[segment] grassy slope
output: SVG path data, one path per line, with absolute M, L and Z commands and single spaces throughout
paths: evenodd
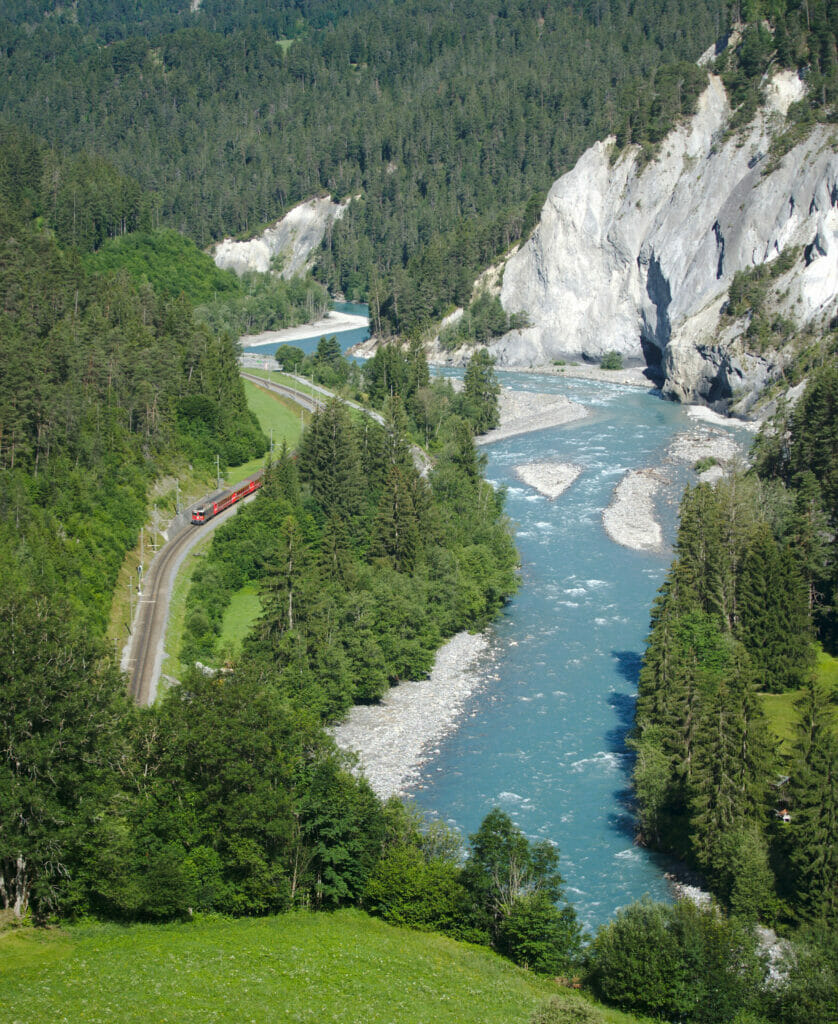
M 801 691 L 790 691 L 774 695 L 766 693 L 760 695 L 771 729 L 780 741 L 780 753 L 789 758 L 799 716 L 794 704 L 801 697 Z M 838 695 L 838 660 L 821 650 L 817 657 L 816 672 L 817 680 L 834 695 Z M 835 727 L 838 731 L 838 716 L 835 716 Z
M 236 920 L 202 920 L 187 924 L 134 926 L 89 925 L 58 932 L 24 930 L 0 934 L 0 1021 L 18 1024 L 41 1024 L 46 1021 L 121 1024 L 188 1024 L 233 1024 L 282 1022 L 385 1024 L 514 1024 L 528 1021 L 533 1009 L 558 990 L 554 983 L 525 972 L 487 951 L 453 942 L 441 936 L 396 929 L 354 910 L 329 914 L 294 913 L 272 918 Z M 603 1009 L 603 1020 L 627 1024 L 635 1018 Z
M 254 412 L 264 433 L 270 437 L 272 430 L 275 449 L 279 447 L 284 438 L 291 449 L 297 446 L 302 431 L 302 423 L 308 421 L 309 414 L 305 412 L 301 421 L 301 408 L 294 403 L 255 385 L 248 381 L 243 381 L 249 409 Z M 236 467 L 229 467 L 225 478 L 232 484 L 239 482 L 261 469 L 264 464 L 264 458 L 260 458 Z
M 229 651 L 233 658 L 239 658 L 242 642 L 262 612 L 262 607 L 256 584 L 249 583 L 233 595 L 222 621 L 220 640 L 220 651 Z

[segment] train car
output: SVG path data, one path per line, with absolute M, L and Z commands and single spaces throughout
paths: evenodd
M 192 525 L 199 525 L 205 522 L 257 490 L 262 486 L 262 477 L 258 476 L 251 479 L 240 486 L 221 495 L 210 504 L 194 508 L 191 517 Z

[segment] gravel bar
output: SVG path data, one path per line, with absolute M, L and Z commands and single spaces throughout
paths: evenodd
M 582 419 L 589 415 L 589 410 L 584 406 L 561 395 L 509 390 L 503 387 L 499 398 L 500 426 L 474 439 L 477 445 L 486 445 L 515 435 L 557 426 Z
M 662 529 L 656 519 L 653 499 L 663 480 L 658 473 L 650 469 L 630 470 L 618 484 L 611 503 L 602 515 L 603 523 L 607 535 L 615 542 L 623 546 L 641 551 L 659 551 L 663 545 Z
M 515 467 L 515 473 L 520 480 L 551 500 L 561 495 L 578 477 L 582 471 L 581 467 L 565 462 L 547 460 L 523 464 Z
M 438 650 L 434 667 L 428 679 L 402 683 L 391 688 L 379 704 L 353 707 L 345 722 L 333 728 L 331 732 L 339 747 L 359 754 L 361 769 L 377 795 L 383 799 L 402 794 L 418 780 L 421 767 L 437 750 L 438 742 L 455 729 L 468 699 L 480 686 L 485 674 L 490 647 L 486 634 L 472 634 L 464 632 L 456 635 Z

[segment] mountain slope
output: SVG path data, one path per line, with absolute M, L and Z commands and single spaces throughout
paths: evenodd
M 828 125 L 812 126 L 782 158 L 775 156 L 781 134 L 787 129 L 789 106 L 803 97 L 806 88 L 796 74 L 782 70 L 765 87 L 765 103 L 746 127 L 731 131 L 731 105 L 721 78 L 711 75 L 694 116 L 667 135 L 654 159 L 644 164 L 642 148 L 632 145 L 617 155 L 613 138 L 596 144 L 552 187 L 535 233 L 506 266 L 500 299 L 508 312 L 525 312 L 533 326 L 509 333 L 492 347 L 502 365 L 542 363 L 560 355 L 596 359 L 614 349 L 630 360 L 645 361 L 670 397 L 746 412 L 758 394 L 795 356 L 790 336 L 828 321 L 836 307 L 838 272 L 835 255 L 838 242 L 838 159 L 834 130 Z M 736 301 L 756 267 L 773 283 L 774 298 L 765 330 L 756 330 L 754 305 Z

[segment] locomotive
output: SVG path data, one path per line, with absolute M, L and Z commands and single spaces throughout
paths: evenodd
M 211 503 L 204 506 L 193 508 L 191 516 L 192 525 L 199 525 L 209 520 L 245 497 L 259 489 L 263 482 L 261 476 L 257 476 L 244 483 L 232 490 L 225 492 Z

